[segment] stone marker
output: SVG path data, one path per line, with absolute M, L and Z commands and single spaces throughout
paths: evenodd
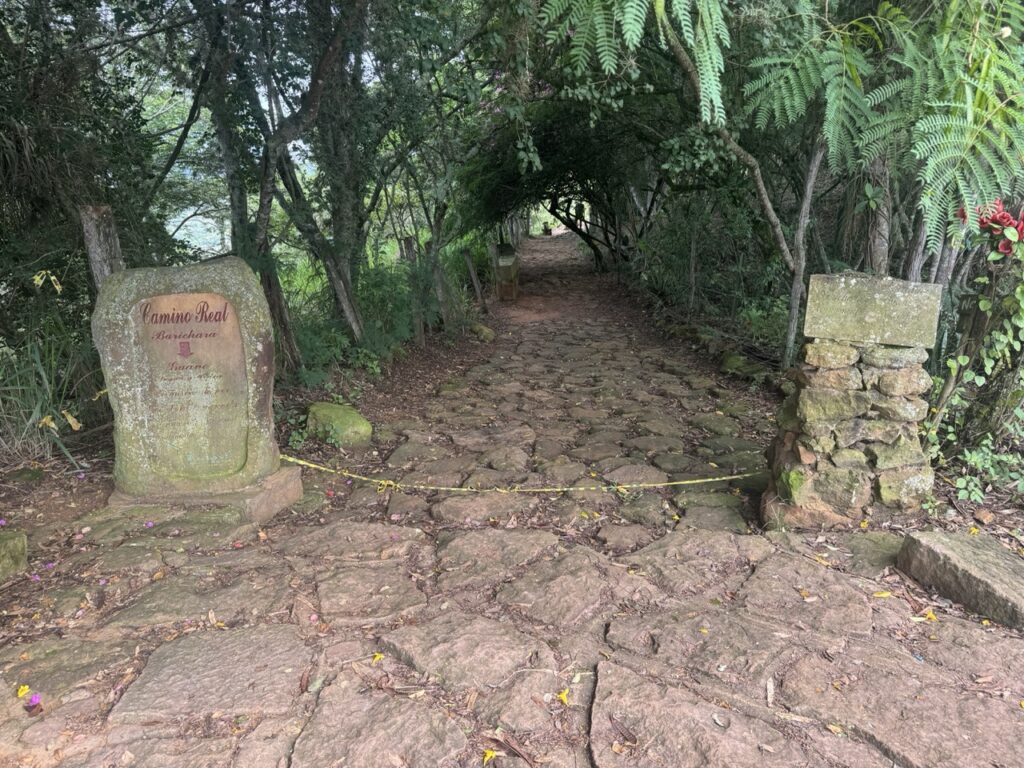
M 113 274 L 103 283 L 92 320 L 93 334 L 100 356 L 114 417 L 115 483 L 121 501 L 214 501 L 217 495 L 240 494 L 253 515 L 263 519 L 301 497 L 301 475 L 298 466 L 280 469 L 271 408 L 274 368 L 271 318 L 258 278 L 242 260 L 230 256 L 183 267 L 134 269 Z
M 935 342 L 943 286 L 937 284 L 917 283 L 853 272 L 810 276 L 804 331 L 807 337 L 911 347 L 932 348 Z
M 811 278 L 804 334 L 813 338 L 804 348 L 804 364 L 794 371 L 796 389 L 779 410 L 779 433 L 770 450 L 771 484 L 762 499 L 761 521 L 771 527 L 851 526 L 871 512 L 877 521 L 895 509 L 916 509 L 931 491 L 934 477 L 918 436 L 919 422 L 927 416 L 927 395 L 932 379 L 922 366 L 935 339 L 941 294 L 940 287 L 854 273 L 816 275 Z
M 513 246 L 504 243 L 497 246 L 496 276 L 496 289 L 499 300 L 517 300 L 519 287 L 519 259 Z
M 962 604 L 971 611 L 1017 629 L 1024 629 L 1024 561 L 992 539 L 984 535 L 949 534 L 941 531 L 927 531 L 907 534 L 897 558 L 898 568 L 919 582 L 934 589 L 944 596 Z

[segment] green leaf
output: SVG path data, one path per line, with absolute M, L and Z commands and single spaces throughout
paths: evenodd
M 1006 227 L 1003 231 L 1003 236 L 1009 240 L 1014 243 L 1018 242 L 1019 238 L 1019 234 L 1016 228 L 1012 227 Z

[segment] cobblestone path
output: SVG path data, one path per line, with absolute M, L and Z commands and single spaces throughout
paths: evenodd
M 898 536 L 871 530 L 840 534 L 760 534 L 749 524 L 760 478 L 641 493 L 447 494 L 383 493 L 311 471 L 306 500 L 257 532 L 229 510 L 90 510 L 69 529 L 36 531 L 34 545 L 66 539 L 65 555 L 39 578 L 6 589 L 0 668 L 0 763 L 16 766 L 207 768 L 449 768 L 488 765 L 494 768 L 783 768 L 1013 768 L 1024 765 L 1024 641 L 1014 633 L 936 602 L 892 568 Z M 611 278 L 593 279 L 570 237 L 527 240 L 523 248 L 524 278 L 521 301 L 499 309 L 498 337 L 485 358 L 388 423 L 377 420 L 376 471 L 404 481 L 446 486 L 581 486 L 686 479 L 760 470 L 770 433 L 772 400 L 716 374 L 692 350 L 673 348 L 648 335 Z M 41 695 L 40 711 L 30 712 L 14 692 L 22 684 Z

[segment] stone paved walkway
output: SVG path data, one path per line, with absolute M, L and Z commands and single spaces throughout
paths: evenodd
M 692 767 L 1015 768 L 1024 764 L 1024 640 L 994 624 L 928 603 L 928 596 L 891 569 L 897 537 L 876 531 L 823 535 L 755 534 L 746 524 L 758 480 L 691 487 L 677 494 L 416 495 L 347 487 L 330 476 L 312 474 L 307 500 L 257 532 L 230 511 L 136 510 L 90 512 L 66 533 L 69 553 L 40 581 L 16 585 L 0 596 L 8 613 L 1 656 L 0 764 L 16 766 L 208 768 L 437 768 L 478 766 L 544 768 Z M 710 372 L 697 358 L 653 342 L 623 307 L 612 279 L 592 280 L 568 236 L 527 242 L 522 300 L 503 310 L 503 330 L 488 360 L 446 384 L 415 413 L 379 427 L 381 469 L 394 477 L 440 485 L 592 486 L 595 482 L 653 482 L 759 468 L 772 427 L 765 415 L 769 402 Z M 32 716 L 12 692 L 23 683 L 42 695 L 42 712 Z

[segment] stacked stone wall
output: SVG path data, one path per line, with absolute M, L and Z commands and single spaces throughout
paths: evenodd
M 797 386 L 779 411 L 779 435 L 769 451 L 771 485 L 762 500 L 762 522 L 771 527 L 854 526 L 868 515 L 918 508 L 931 492 L 935 478 L 919 439 L 920 423 L 928 416 L 927 394 L 933 382 L 923 366 L 934 338 L 939 298 L 934 286 L 922 286 L 889 279 L 850 274 L 812 277 L 805 332 L 813 338 L 804 348 L 802 364 L 790 372 Z

